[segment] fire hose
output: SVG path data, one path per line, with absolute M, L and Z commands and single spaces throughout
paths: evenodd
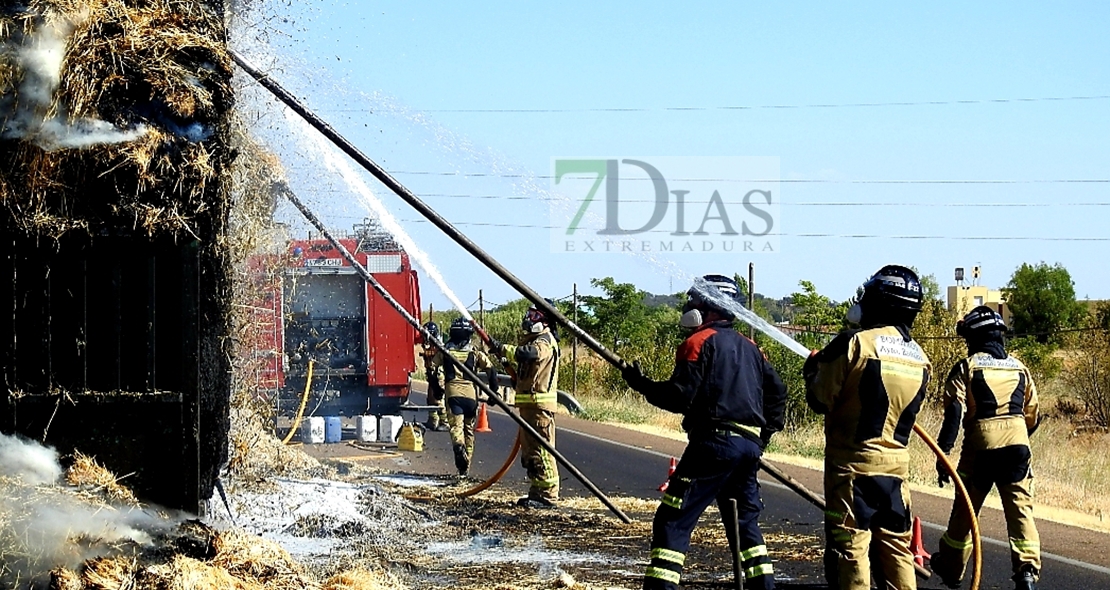
M 306 382 L 304 391 L 297 411 L 294 420 L 290 429 L 282 441 L 282 444 L 288 444 L 299 427 L 302 420 L 310 390 L 313 374 L 314 359 L 310 358 L 308 362 L 306 374 Z
M 582 329 L 482 249 L 376 163 L 267 75 L 257 69 L 232 49 L 230 53 L 236 63 L 264 87 L 393 192 L 533 304 L 547 316 L 565 328 L 608 363 L 620 369 L 626 368 L 629 364 Z M 981 540 L 975 511 L 963 483 L 946 457 L 929 435 L 917 425 L 914 430 L 938 456 L 949 472 L 964 502 L 972 523 L 972 537 L 975 556 L 971 590 L 978 590 L 981 566 Z M 376 290 L 424 334 L 423 327 L 397 303 L 384 290 L 331 235 L 322 224 L 291 194 L 286 194 L 303 213 L 328 238 Z M 478 383 L 494 402 L 507 411 L 522 427 L 526 426 L 490 388 Z M 590 490 L 626 522 L 631 521 L 598 490 Z M 478 376 L 456 362 L 467 378 L 477 382 Z M 550 445 L 529 427 L 527 427 L 547 449 Z M 552 453 L 561 464 L 570 465 L 560 454 Z M 587 480 L 576 472 L 576 477 L 585 484 Z
M 518 454 L 521 447 L 521 435 L 519 431 L 511 451 L 508 457 L 500 469 L 493 475 L 485 481 L 456 495 L 460 497 L 469 497 L 478 494 L 496 483 L 506 474 L 513 464 Z

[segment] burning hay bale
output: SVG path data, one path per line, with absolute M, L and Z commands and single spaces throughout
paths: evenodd
M 76 488 L 95 494 L 101 494 L 109 501 L 138 507 L 139 503 L 135 496 L 130 490 L 119 483 L 119 479 L 107 469 L 97 463 L 95 459 L 79 452 L 75 452 L 73 464 L 66 470 L 65 478 L 67 483 Z
M 221 2 L 213 0 L 30 0 L 21 8 L 0 10 L 0 142 L 9 143 L 0 153 L 0 200 L 20 229 L 30 234 L 56 237 L 74 230 L 94 231 L 100 227 L 126 227 L 145 234 L 198 235 L 196 224 L 217 210 L 207 190 L 232 157 L 219 136 L 231 103 L 230 64 L 226 51 Z

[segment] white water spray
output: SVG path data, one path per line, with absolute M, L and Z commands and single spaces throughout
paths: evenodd
M 807 348 L 753 312 L 742 306 L 740 302 L 724 296 L 701 277 L 694 279 L 692 288 L 701 296 L 717 305 L 734 313 L 737 317 L 802 357 L 808 357 L 810 352 Z
M 420 249 L 396 219 L 372 191 L 343 155 L 325 138 L 309 126 L 295 113 L 287 108 L 283 108 L 286 119 L 293 128 L 299 130 L 302 136 L 310 138 L 315 148 L 313 153 L 318 154 L 327 168 L 340 176 L 349 188 L 358 196 L 360 204 L 375 215 L 385 230 L 391 234 L 424 272 L 467 320 L 473 321 L 473 317 L 462 302 L 450 288 L 442 274 L 432 262 L 426 252 Z

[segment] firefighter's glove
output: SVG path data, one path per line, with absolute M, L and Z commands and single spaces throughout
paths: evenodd
M 633 363 L 624 365 L 621 369 L 622 376 L 630 388 L 638 392 L 643 392 L 646 386 L 653 381 L 645 376 L 639 361 L 634 361 Z
M 488 344 L 490 351 L 499 357 L 503 356 L 504 345 L 499 341 L 491 337 Z
M 943 461 L 939 457 L 936 466 L 938 486 L 943 488 L 948 483 L 952 480 L 947 470 Z
M 773 435 L 774 435 L 775 431 L 770 430 L 766 429 L 761 429 L 760 437 L 761 445 L 760 443 L 761 450 L 765 450 L 768 446 Z
M 804 380 L 807 384 L 815 378 L 818 371 L 818 360 L 817 362 L 818 351 L 814 350 L 809 355 L 803 365 L 802 371 Z

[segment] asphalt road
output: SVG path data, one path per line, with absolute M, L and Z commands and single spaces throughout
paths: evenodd
M 681 457 L 683 442 L 565 416 L 557 418 L 557 448 L 605 493 L 654 499 L 660 496 L 659 485 L 665 480 L 670 457 Z M 1092 590 L 1110 587 L 1110 535 L 1041 520 L 1037 521 L 1045 554 L 1040 588 L 1067 590 Z M 761 520 L 764 530 L 821 535 L 823 512 L 765 475 L 761 480 L 765 510 Z M 985 508 L 982 519 L 984 537 L 983 589 L 1013 589 L 1004 522 L 1000 511 Z M 489 413 L 492 432 L 478 434 L 472 477 L 484 479 L 502 466 L 518 430 L 510 418 L 496 410 Z M 406 454 L 402 469 L 413 473 L 450 474 L 453 470 L 448 433 L 430 432 L 425 435 L 425 452 Z M 951 507 L 950 500 L 918 493 L 913 496 L 915 514 L 922 517 L 927 550 L 935 550 Z M 821 492 L 821 472 L 799 467 L 780 465 L 782 469 L 815 491 Z M 525 493 L 526 477 L 518 462 L 499 485 Z M 565 470 L 561 470 L 563 495 L 589 495 L 588 491 Z M 784 574 L 796 580 L 820 579 L 819 563 L 809 572 L 789 571 Z M 935 576 L 931 581 L 921 583 L 920 588 L 944 588 Z

